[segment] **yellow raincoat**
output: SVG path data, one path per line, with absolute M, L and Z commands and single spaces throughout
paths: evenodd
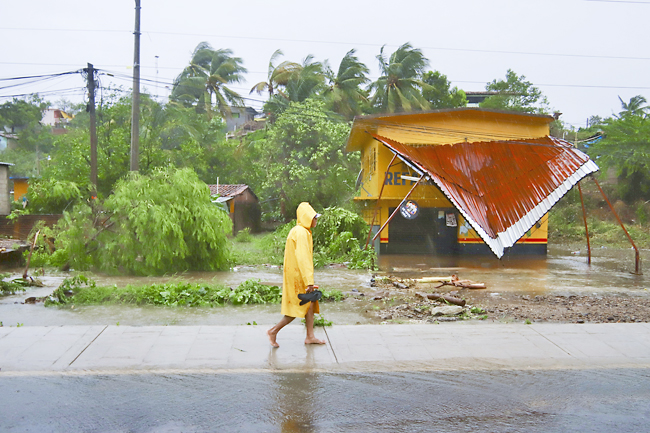
M 304 318 L 310 306 L 310 302 L 301 306 L 298 294 L 305 293 L 308 286 L 314 284 L 313 267 L 313 243 L 311 229 L 312 221 L 316 213 L 309 203 L 303 201 L 297 209 L 297 224 L 288 234 L 285 248 L 283 286 L 281 314 L 288 316 Z M 319 313 L 319 302 L 314 302 L 314 313 Z

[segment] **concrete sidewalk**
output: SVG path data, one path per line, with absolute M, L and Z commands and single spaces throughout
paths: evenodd
M 650 368 L 650 324 L 533 324 L 444 323 L 437 325 L 352 325 L 316 329 L 317 336 L 327 341 L 325 346 L 304 345 L 304 327 L 298 324 L 289 325 L 278 335 L 279 349 L 271 349 L 266 333 L 268 326 L 81 326 L 0 328 L 0 376 L 34 374 L 87 374 L 156 371 L 217 372 L 240 371 L 382 371 L 405 370 L 572 368 L 614 368 L 625 367 Z

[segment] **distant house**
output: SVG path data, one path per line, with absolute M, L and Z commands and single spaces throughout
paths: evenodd
M 245 124 L 254 120 L 259 113 L 252 107 L 231 107 L 231 112 L 232 114 L 230 118 L 226 118 L 227 131 L 232 132 L 238 129 Z
M 0 129 L 0 151 L 3 151 L 7 149 L 16 149 L 17 145 L 18 136 L 16 134 L 5 132 Z
M 73 117 L 73 116 L 60 109 L 56 109 L 48 108 L 44 113 L 41 122 L 43 125 L 47 125 L 52 127 L 52 132 L 56 135 L 60 135 L 66 133 L 66 127 L 69 122 Z
M 0 162 L 0 215 L 9 215 L 11 212 L 11 206 L 9 182 L 9 167 L 14 165 L 10 163 Z
M 236 184 L 232 185 L 224 184 L 220 185 L 208 185 L 212 196 L 218 195 L 217 202 L 224 203 L 228 208 L 230 217 L 233 223 L 233 236 L 245 228 L 249 228 L 251 232 L 255 233 L 260 231 L 261 223 L 261 209 L 258 197 L 254 193 L 248 185 L 242 184 Z
M 10 179 L 13 183 L 13 201 L 20 201 L 27 194 L 29 183 L 29 178 L 20 176 L 11 176 Z

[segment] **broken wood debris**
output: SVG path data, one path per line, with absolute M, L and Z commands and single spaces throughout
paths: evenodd
M 460 306 L 465 306 L 467 302 L 463 299 L 451 296 L 434 293 L 427 293 L 417 292 L 416 295 L 421 297 L 427 299 L 446 302 L 452 304 Z

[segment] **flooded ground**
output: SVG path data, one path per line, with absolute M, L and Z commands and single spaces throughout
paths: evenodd
M 587 370 L 467 371 L 368 373 L 347 374 L 325 373 L 123 374 L 68 376 L 63 375 L 10 377 L 0 378 L 2 389 L 0 405 L 5 410 L 0 425 L 4 432 L 38 431 L 43 432 L 75 431 L 120 432 L 207 432 L 218 431 L 295 433 L 307 432 L 646 432 L 650 421 L 650 375 L 646 369 L 591 369 Z
M 380 271 L 375 273 L 335 267 L 315 271 L 316 283 L 324 289 L 337 289 L 350 295 L 344 302 L 324 304 L 321 310 L 324 316 L 336 324 L 379 323 L 377 315 L 372 312 L 371 297 L 378 290 L 369 284 L 373 274 L 397 276 L 401 278 L 417 278 L 427 276 L 449 276 L 457 273 L 461 278 L 486 283 L 487 290 L 473 291 L 472 295 L 489 299 L 507 296 L 617 296 L 650 298 L 647 277 L 630 273 L 634 270 L 634 250 L 602 249 L 593 250 L 592 264 L 587 266 L 585 252 L 569 248 L 549 248 L 548 257 L 521 257 L 498 260 L 494 257 L 444 258 L 425 256 L 381 256 Z M 42 303 L 21 304 L 29 296 L 41 297 L 50 294 L 69 273 L 54 273 L 39 277 L 46 287 L 29 289 L 24 293 L 0 298 L 0 320 L 6 327 L 21 324 L 28 326 L 91 325 L 221 325 L 272 324 L 280 318 L 279 305 L 229 306 L 213 308 L 186 308 L 107 306 L 80 306 L 73 308 L 44 307 Z M 117 285 L 157 283 L 173 281 L 213 282 L 233 287 L 250 278 L 280 285 L 282 280 L 281 268 L 269 266 L 243 267 L 229 272 L 193 273 L 162 277 L 110 277 L 99 275 L 91 275 L 99 285 Z M 643 251 L 641 257 L 650 264 L 650 252 Z M 17 277 L 23 270 L 15 270 Z

